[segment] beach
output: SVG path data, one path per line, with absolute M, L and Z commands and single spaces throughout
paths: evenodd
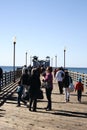
M 38 100 L 37 108 L 37 112 L 35 112 L 29 111 L 27 106 L 24 106 L 23 102 L 21 106 L 22 107 L 16 107 L 17 105 L 17 95 L 16 93 L 8 100 L 6 102 L 3 106 L 0 107 L 0 130 L 76 130 L 86 130 L 87 128 L 87 93 L 86 95 L 87 90 L 86 87 L 83 93 L 82 101 L 80 104 L 77 100 L 76 92 L 71 93 L 70 100 L 70 102 L 65 103 L 64 94 L 60 95 L 56 81 L 54 81 L 54 88 L 52 94 L 52 109 L 51 111 L 47 111 L 43 108 L 45 108 L 47 104 L 47 101 L 44 88 L 42 89 L 44 93 L 44 99 Z

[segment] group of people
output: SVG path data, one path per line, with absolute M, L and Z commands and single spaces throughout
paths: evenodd
M 25 105 L 27 104 L 26 100 L 24 98 L 27 92 L 29 103 L 29 111 L 36 111 L 37 107 L 37 102 L 38 96 L 41 86 L 41 82 L 45 83 L 45 89 L 47 101 L 46 111 L 48 111 L 52 110 L 52 103 L 51 96 L 53 88 L 53 68 L 51 67 L 47 67 L 46 69 L 36 68 L 31 68 L 30 72 L 26 66 L 22 69 L 22 74 L 20 78 L 20 81 L 18 83 L 18 87 L 17 91 L 18 95 L 18 105 L 16 106 L 20 106 L 22 104 L 19 102 L 23 101 Z M 70 97 L 69 84 L 73 82 L 71 76 L 69 74 L 67 69 L 63 69 L 61 66 L 57 71 L 54 71 L 54 77 L 56 78 L 58 85 L 59 89 L 59 93 L 61 94 L 65 93 L 65 101 L 68 102 L 70 101 Z M 79 102 L 81 102 L 82 92 L 84 89 L 83 84 L 81 82 L 81 77 L 77 83 L 76 83 L 75 87 L 75 91 L 77 91 L 77 98 Z M 42 79 L 41 80 L 40 75 L 42 75 Z M 42 71 L 43 70 L 45 71 Z
M 26 106 L 26 100 L 25 102 L 24 98 L 26 94 L 26 91 L 29 97 L 29 111 L 36 111 L 37 105 L 37 101 L 39 92 L 41 87 L 41 83 L 40 74 L 42 73 L 43 77 L 42 81 L 45 82 L 46 82 L 50 85 L 47 86 L 50 86 L 46 88 L 46 96 L 48 101 L 47 106 L 45 109 L 47 110 L 51 110 L 52 109 L 51 96 L 52 91 L 53 87 L 53 78 L 52 71 L 52 67 L 47 67 L 45 72 L 45 69 L 44 72 L 42 71 L 41 70 L 40 68 L 31 68 L 31 73 L 29 73 L 28 69 L 25 65 L 22 70 L 22 74 L 19 82 L 18 83 L 17 91 L 18 95 L 18 106 L 17 104 L 18 108 L 21 104 L 20 102 L 22 101 Z M 44 73 L 44 76 L 43 74 Z
M 63 89 L 65 92 L 65 101 L 68 102 L 70 101 L 70 88 L 69 87 L 72 82 L 73 85 L 73 82 L 71 76 L 69 74 L 67 69 L 63 69 L 61 66 L 60 68 L 56 70 L 55 68 L 54 72 L 54 76 L 56 79 L 58 83 L 59 89 L 60 94 L 63 94 Z M 75 91 L 77 91 L 77 99 L 80 103 L 81 102 L 82 92 L 83 90 L 84 92 L 84 88 L 83 85 L 81 81 L 82 81 L 80 77 L 78 81 L 74 86 Z

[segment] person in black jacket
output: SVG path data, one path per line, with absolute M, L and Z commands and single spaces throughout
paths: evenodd
M 30 85 L 30 75 L 28 73 L 28 69 L 25 69 L 25 73 L 23 74 L 22 75 L 20 79 L 21 83 L 21 84 L 23 87 L 23 99 L 24 97 L 24 100 L 27 95 L 25 94 L 28 94 Z
M 38 69 L 34 68 L 32 71 L 31 80 L 30 78 L 30 83 L 29 96 L 29 109 L 31 112 L 31 106 L 33 109 L 33 111 L 36 111 L 37 105 L 37 100 L 38 94 L 40 90 L 41 83 L 40 78 L 40 76 L 38 72 Z
M 69 88 L 69 84 L 72 83 L 72 79 L 70 75 L 69 77 L 68 70 L 65 70 L 65 76 L 63 82 L 63 86 L 65 89 L 65 101 L 68 102 L 70 101 L 70 95 Z

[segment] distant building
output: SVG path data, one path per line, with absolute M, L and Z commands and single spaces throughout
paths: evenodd
M 32 62 L 33 60 L 33 66 L 35 67 L 44 66 L 45 67 L 50 66 L 50 57 L 48 56 L 47 55 L 46 60 L 38 60 L 38 57 L 37 56 L 33 56 Z

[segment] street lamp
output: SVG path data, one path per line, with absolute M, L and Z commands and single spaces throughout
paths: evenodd
M 57 67 L 57 55 L 55 55 L 55 67 Z
M 16 41 L 16 37 L 14 37 L 13 42 L 13 66 L 14 78 L 14 84 L 15 82 L 15 47 Z
M 53 68 L 53 58 L 51 58 L 51 65 Z
M 26 67 L 27 65 L 27 51 L 26 53 Z
M 32 65 L 32 56 L 30 56 L 30 65 Z
M 64 48 L 64 69 L 65 67 L 65 60 L 66 56 L 65 58 L 66 48 Z

